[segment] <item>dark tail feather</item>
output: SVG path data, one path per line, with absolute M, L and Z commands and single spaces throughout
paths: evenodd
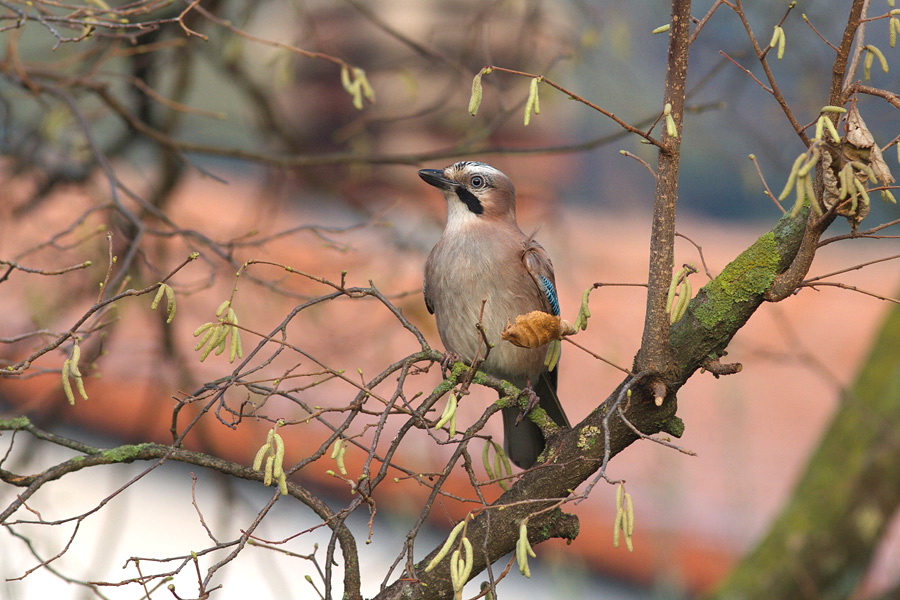
M 511 461 L 520 468 L 527 469 L 532 466 L 544 448 L 544 438 L 539 428 L 527 418 L 516 424 L 521 411 L 515 407 L 503 408 L 503 418 L 505 443 L 505 450 Z M 557 384 L 557 370 L 550 372 L 544 372 L 533 386 L 533 390 L 538 396 L 540 400 L 539 404 L 558 425 L 568 427 L 569 423 L 557 396 L 556 392 Z

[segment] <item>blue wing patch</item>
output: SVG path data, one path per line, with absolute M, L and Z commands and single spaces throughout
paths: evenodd
M 557 293 L 553 284 L 548 278 L 542 275 L 538 276 L 541 285 L 541 289 L 547 298 L 551 311 L 554 316 L 560 316 L 560 311 Z

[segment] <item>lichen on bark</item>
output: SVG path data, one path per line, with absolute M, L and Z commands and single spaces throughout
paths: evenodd
M 749 248 L 728 265 L 719 275 L 703 288 L 706 293 L 706 302 L 697 307 L 693 314 L 704 328 L 712 328 L 721 325 L 732 328 L 737 317 L 734 310 L 735 304 L 745 302 L 763 294 L 771 285 L 777 273 L 780 262 L 780 258 L 774 233 L 770 231 L 762 236 Z

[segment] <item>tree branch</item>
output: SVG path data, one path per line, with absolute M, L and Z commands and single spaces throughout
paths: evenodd
M 10 484 L 26 488 L 0 514 L 0 524 L 21 507 L 28 498 L 45 484 L 82 469 L 95 466 L 131 463 L 135 461 L 173 461 L 205 467 L 233 477 L 262 482 L 264 478 L 263 473 L 221 458 L 172 446 L 153 443 L 120 446 L 108 449 L 97 448 L 44 431 L 32 424 L 28 418 L 20 417 L 12 420 L 0 420 L 0 431 L 25 431 L 40 439 L 65 447 L 76 449 L 83 454 L 49 468 L 36 475 L 20 476 L 0 468 L 0 480 Z M 333 511 L 315 495 L 296 483 L 287 482 L 288 494 L 304 503 L 330 527 L 340 542 L 345 564 L 344 585 L 349 598 L 360 598 L 360 572 L 355 538 Z
M 675 0 L 672 4 L 671 28 L 669 42 L 664 102 L 669 107 L 676 126 L 677 135 L 667 135 L 663 138 L 664 148 L 659 152 L 656 193 L 651 236 L 647 303 L 642 344 L 635 361 L 633 372 L 649 370 L 665 373 L 671 368 L 671 351 L 669 345 L 669 319 L 667 307 L 668 290 L 672 275 L 674 260 L 675 222 L 677 201 L 681 135 L 685 97 L 691 17 L 689 0 Z

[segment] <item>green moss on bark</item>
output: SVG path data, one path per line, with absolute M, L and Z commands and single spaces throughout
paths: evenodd
M 106 450 L 102 452 L 102 456 L 112 462 L 131 462 L 138 459 L 141 452 L 153 444 L 146 443 L 145 444 L 129 445 L 125 445 Z
M 743 303 L 763 294 L 771 285 L 777 273 L 781 260 L 773 232 L 769 232 L 760 237 L 756 242 L 723 270 L 721 274 L 703 288 L 706 294 L 706 302 L 699 306 L 694 314 L 703 327 L 710 329 L 723 325 L 729 328 L 733 327 L 738 316 L 734 308 L 736 304 Z

